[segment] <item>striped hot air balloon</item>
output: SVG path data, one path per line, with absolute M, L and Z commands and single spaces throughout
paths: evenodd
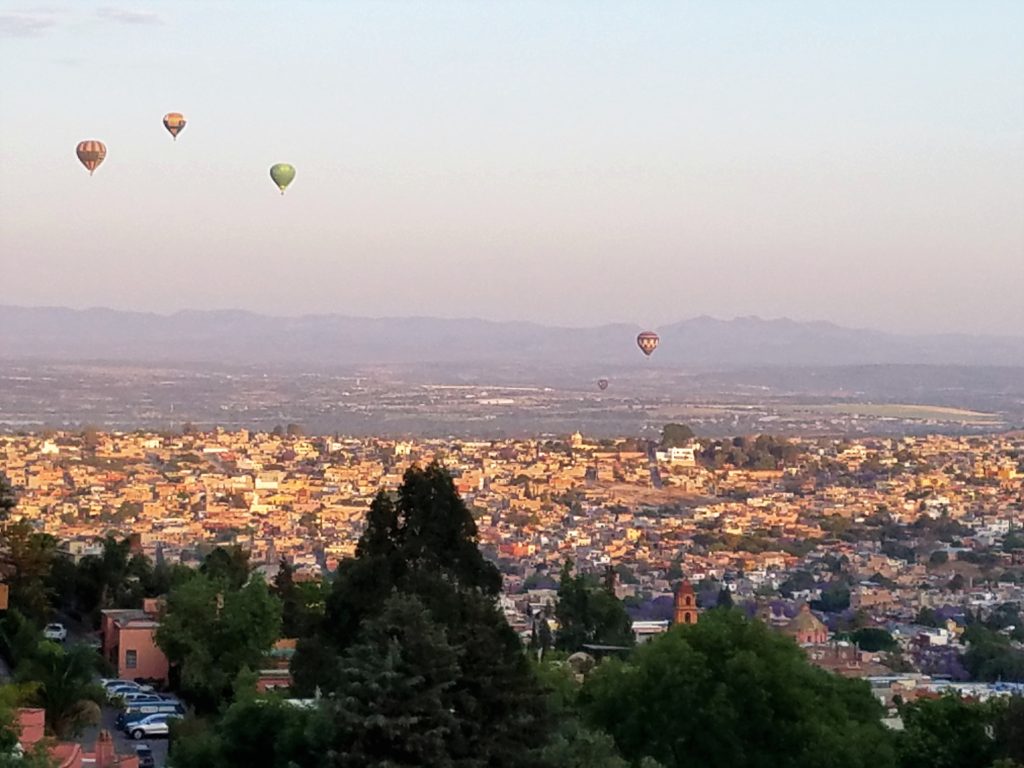
M 650 331 L 644 331 L 639 334 L 637 338 L 637 344 L 643 353 L 649 357 L 655 350 L 658 346 L 660 341 L 658 334 Z
M 182 113 L 172 112 L 167 114 L 163 118 L 163 123 L 165 127 L 175 140 L 177 136 L 185 127 L 187 122 Z
M 78 144 L 76 150 L 77 157 L 89 172 L 91 176 L 97 167 L 104 161 L 107 151 L 105 145 L 101 142 L 97 140 L 85 140 Z

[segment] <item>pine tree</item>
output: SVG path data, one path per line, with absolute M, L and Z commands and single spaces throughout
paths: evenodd
M 445 693 L 456 730 L 446 742 L 447 756 L 457 765 L 536 766 L 535 748 L 543 744 L 547 731 L 545 701 L 518 638 L 498 608 L 496 599 L 501 585 L 500 573 L 478 550 L 476 525 L 447 472 L 437 464 L 408 470 L 397 494 L 379 493 L 369 511 L 366 528 L 354 558 L 341 565 L 327 602 L 321 637 L 302 640 L 291 665 L 298 690 L 308 695 L 315 686 L 343 701 L 350 697 L 366 699 L 370 678 L 355 676 L 355 670 L 374 670 L 396 695 L 420 695 L 421 676 L 431 680 L 433 666 L 418 669 L 419 647 L 400 652 L 366 631 L 385 619 L 384 608 L 397 598 L 417 601 L 427 615 L 417 620 L 432 622 L 455 656 L 453 686 Z M 397 729 L 404 723 L 423 755 L 436 747 L 433 733 L 419 734 L 419 719 L 387 719 L 388 728 Z M 395 732 L 395 765 L 414 764 Z M 408 603 L 401 603 L 402 612 L 412 611 Z M 359 745 L 369 736 L 353 736 Z M 339 752 L 347 755 L 347 748 L 339 744 Z M 369 746 L 358 747 L 369 756 Z M 447 658 L 441 649 L 437 658 Z
M 459 723 L 454 711 L 454 698 L 459 672 L 456 650 L 448 643 L 444 630 L 432 622 L 426 609 L 416 597 L 396 595 L 387 601 L 381 615 L 363 626 L 359 640 L 346 651 L 341 660 L 341 683 L 335 706 L 339 732 L 336 750 L 343 757 L 335 764 L 349 768 L 369 768 L 379 766 L 454 766 L 460 764 L 451 755 L 460 737 Z

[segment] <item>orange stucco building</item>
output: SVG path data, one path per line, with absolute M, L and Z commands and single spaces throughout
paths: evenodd
M 145 606 L 150 610 L 102 610 L 102 653 L 117 669 L 118 677 L 131 680 L 142 679 L 167 682 L 169 663 L 166 656 L 156 643 L 155 635 L 159 626 L 154 604 Z

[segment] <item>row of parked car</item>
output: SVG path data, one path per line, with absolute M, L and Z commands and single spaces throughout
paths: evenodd
M 102 679 L 101 683 L 111 703 L 122 708 L 116 719 L 116 726 L 130 737 L 137 740 L 168 735 L 170 721 L 184 717 L 186 709 L 176 697 L 158 693 L 150 686 L 127 680 L 115 679 Z

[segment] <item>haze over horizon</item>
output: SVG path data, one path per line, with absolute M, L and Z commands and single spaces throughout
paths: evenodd
M 77 3 L 62 8 L 0 2 L 3 143 L 0 151 L 6 182 L 0 190 L 0 265 L 13 279 L 4 303 L 169 312 L 184 309 L 241 309 L 269 315 L 338 314 L 381 317 L 474 317 L 576 327 L 622 322 L 655 327 L 694 317 L 781 317 L 902 333 L 956 332 L 1019 336 L 1024 323 L 1024 4 L 912 2 L 870 9 L 856 3 L 654 4 L 643 8 L 603 2 L 489 4 L 447 3 L 154 3 Z M 74 144 L 89 137 L 105 141 L 110 155 L 91 179 L 75 160 Z M 282 199 L 266 175 L 272 162 L 293 162 L 298 177 Z M 167 111 L 182 111 L 190 122 L 174 143 L 159 123 Z
M 120 308 L 104 305 L 93 305 L 78 307 L 63 305 L 26 305 L 13 302 L 0 302 L 0 311 L 5 309 L 84 313 L 100 312 L 121 315 L 141 315 L 167 319 L 189 315 L 204 315 L 233 314 L 253 316 L 262 319 L 282 321 L 321 318 L 332 318 L 361 321 L 386 321 L 431 320 L 502 325 L 507 324 L 519 324 L 554 330 L 591 330 L 617 326 L 644 327 L 628 319 L 587 322 L 548 322 L 517 318 L 499 319 L 467 314 L 358 314 L 341 311 L 314 312 L 310 311 L 272 311 L 231 306 L 207 308 L 191 307 L 187 306 L 162 310 Z M 653 330 L 674 326 L 705 322 L 726 325 L 749 322 L 769 326 L 787 324 L 807 328 L 819 327 L 851 332 L 879 333 L 907 338 L 922 337 L 960 336 L 964 337 L 1020 339 L 1024 338 L 1024 328 L 1012 328 L 1003 333 L 977 333 L 953 331 L 923 331 L 904 333 L 892 328 L 848 325 L 824 319 L 799 320 L 788 316 L 764 316 L 753 314 L 727 316 L 709 314 L 676 317 L 649 327 Z

